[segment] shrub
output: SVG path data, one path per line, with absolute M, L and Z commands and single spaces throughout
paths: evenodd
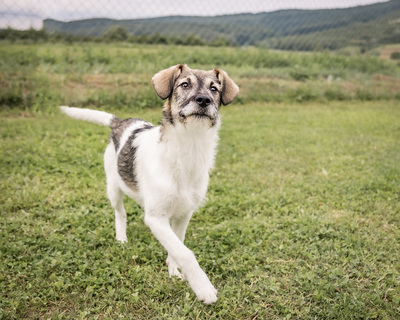
M 400 60 L 400 52 L 398 51 L 391 53 L 390 58 L 393 60 Z
M 126 29 L 120 26 L 112 26 L 104 33 L 103 37 L 107 40 L 112 41 L 126 41 L 128 38 L 128 33 Z

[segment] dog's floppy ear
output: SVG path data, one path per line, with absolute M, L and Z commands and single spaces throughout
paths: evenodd
M 182 72 L 183 69 L 188 67 L 185 65 L 179 64 L 181 65 L 176 65 L 169 68 L 163 70 L 154 75 L 152 79 L 152 82 L 154 89 L 159 97 L 164 100 L 168 98 L 171 95 L 174 84 L 176 80 Z
M 236 97 L 239 92 L 239 88 L 234 81 L 230 78 L 226 72 L 220 69 L 214 69 L 215 72 L 222 86 L 221 99 L 222 104 L 227 105 L 234 101 Z

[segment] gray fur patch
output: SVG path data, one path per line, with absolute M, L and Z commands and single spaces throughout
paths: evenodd
M 113 141 L 115 148 L 116 151 L 118 151 L 120 145 L 120 141 L 123 134 L 127 128 L 128 127 L 132 124 L 139 121 L 143 121 L 143 120 L 136 118 L 132 118 L 124 119 L 122 120 L 116 117 L 112 120 L 111 126 L 112 130 L 110 134 L 110 140 Z
M 135 167 L 136 152 L 138 147 L 134 147 L 134 141 L 140 133 L 146 130 L 154 128 L 150 123 L 143 122 L 143 126 L 134 130 L 131 135 L 126 142 L 119 153 L 117 162 L 118 172 L 122 179 L 129 188 L 135 191 L 138 191 L 138 185 L 137 176 L 136 172 Z M 138 121 L 138 119 L 129 119 L 134 120 Z

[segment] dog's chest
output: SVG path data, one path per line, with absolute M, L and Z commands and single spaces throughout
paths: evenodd
M 149 161 L 139 161 L 141 165 L 139 178 L 142 189 L 144 200 L 150 194 L 152 205 L 156 202 L 166 214 L 177 216 L 192 212 L 199 207 L 206 194 L 209 177 L 209 171 L 213 165 L 216 143 L 216 139 L 211 139 L 207 141 L 192 139 L 188 140 L 176 138 L 162 141 L 154 146 L 152 156 L 149 155 L 140 159 Z
M 161 177 L 163 181 L 160 181 L 163 189 L 161 193 L 165 195 L 164 199 L 167 204 L 176 214 L 185 213 L 195 210 L 201 203 L 206 193 L 209 177 L 208 171 L 209 167 L 204 161 L 204 159 L 184 159 L 180 158 L 167 169 Z
M 170 194 L 170 196 L 166 203 L 170 210 L 169 210 L 173 215 L 178 216 L 186 214 L 195 210 L 199 207 L 206 194 L 206 186 L 202 188 L 198 187 L 196 188 L 190 188 L 183 187 L 177 188 L 175 192 Z

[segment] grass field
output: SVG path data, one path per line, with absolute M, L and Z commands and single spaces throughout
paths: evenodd
M 0 319 L 7 319 L 396 319 L 400 317 L 400 149 L 399 65 L 369 57 L 338 56 L 325 53 L 305 54 L 270 52 L 259 49 L 226 49 L 220 54 L 217 49 L 198 48 L 166 51 L 159 47 L 109 47 L 94 44 L 71 47 L 45 44 L 28 46 L 13 45 L 0 47 L 1 96 L 0 129 L 1 139 L 0 224 Z M 189 226 L 186 241 L 220 293 L 216 305 L 206 306 L 199 302 L 186 283 L 168 277 L 165 252 L 144 224 L 142 211 L 133 201 L 127 200 L 129 244 L 123 246 L 114 240 L 113 213 L 105 194 L 105 178 L 102 166 L 102 155 L 108 140 L 109 129 L 69 119 L 59 114 L 56 107 L 62 103 L 111 111 L 122 117 L 138 116 L 156 123 L 160 120 L 160 104 L 148 83 L 153 73 L 172 64 L 186 61 L 192 67 L 211 68 L 215 64 L 227 70 L 242 88 L 242 95 L 236 103 L 223 109 L 223 123 L 216 166 L 211 176 L 207 203 L 194 216 Z

